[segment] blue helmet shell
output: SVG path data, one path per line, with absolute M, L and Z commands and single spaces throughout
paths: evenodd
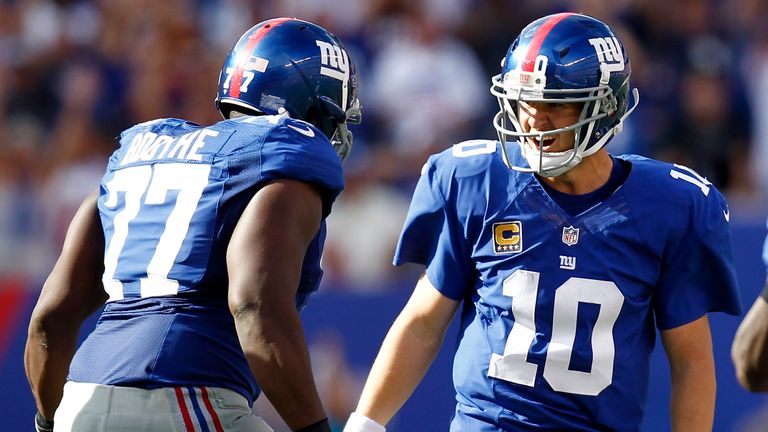
M 601 148 L 620 130 L 628 110 L 631 68 L 629 56 L 622 42 L 609 26 L 599 20 L 589 16 L 573 13 L 561 13 L 543 17 L 534 21 L 524 28 L 509 48 L 503 60 L 501 73 L 493 79 L 492 93 L 498 97 L 501 108 L 493 122 L 502 140 L 508 135 L 521 140 L 529 136 L 547 136 L 539 134 L 525 134 L 517 120 L 517 105 L 519 101 L 540 102 L 579 102 L 584 104 L 580 121 L 571 128 L 576 130 L 573 156 L 559 168 L 575 166 L 582 158 L 592 154 Z M 512 129 L 505 125 L 508 120 L 512 123 Z M 560 131 L 546 131 L 551 135 Z
M 330 139 L 336 135 L 339 125 L 348 122 L 359 122 L 358 84 L 355 66 L 339 39 L 325 29 L 313 23 L 293 18 L 276 18 L 259 23 L 244 33 L 231 50 L 224 62 L 219 78 L 216 106 L 226 119 L 233 110 L 250 114 L 265 114 L 272 115 L 286 112 L 293 118 L 306 121 L 314 125 Z
M 631 73 L 629 55 L 617 35 L 603 22 L 589 16 L 572 13 L 563 13 L 543 17 L 534 21 L 524 28 L 510 47 L 506 54 L 502 71 L 503 75 L 518 69 L 532 71 L 537 57 L 541 55 L 547 57 L 547 89 L 575 89 L 596 87 L 600 84 L 601 74 L 601 64 L 621 66 L 621 69 L 611 70 L 611 88 L 617 90 L 628 81 Z M 615 49 L 620 51 L 623 62 L 615 58 L 606 56 L 606 49 L 610 52 Z M 614 47 L 607 46 L 603 49 L 597 45 L 596 39 L 608 44 L 616 40 L 619 44 Z

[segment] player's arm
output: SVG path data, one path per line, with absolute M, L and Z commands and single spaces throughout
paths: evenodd
M 731 352 L 738 380 L 745 389 L 756 392 L 768 391 L 768 303 L 763 296 L 759 296 L 755 301 L 739 326 L 734 339 Z M 768 282 L 766 288 L 763 295 L 768 294 Z
M 711 337 L 707 315 L 680 327 L 661 332 L 661 337 L 669 362 L 671 374 L 671 397 L 670 404 L 672 431 L 711 431 L 713 426 L 716 387 L 714 362 Z
M 319 230 L 322 217 L 322 204 L 320 194 L 309 184 L 292 180 L 277 180 L 263 187 L 254 196 L 244 211 L 233 233 L 227 252 L 227 263 L 229 275 L 229 304 L 240 342 L 254 376 L 268 398 L 288 425 L 295 430 L 326 419 L 314 382 L 304 332 L 295 303 L 304 257 L 309 244 Z
M 361 427 L 360 423 L 370 419 L 381 425 L 387 424 L 410 396 L 420 382 L 436 355 L 442 343 L 445 332 L 458 306 L 459 302 L 443 295 L 435 288 L 426 275 L 422 275 L 406 305 L 391 327 L 374 362 L 355 412 L 348 423 L 345 432 L 384 430 L 380 426 L 372 428 Z M 359 416 L 368 417 L 361 420 Z
M 102 285 L 104 242 L 104 237 L 96 203 L 99 194 L 95 192 L 86 198 L 75 215 L 68 229 L 61 254 L 46 281 L 31 317 L 24 357 L 26 373 L 40 413 L 47 419 L 52 419 L 61 399 L 70 363 L 76 348 L 76 342 L 82 322 L 105 302 L 107 297 Z

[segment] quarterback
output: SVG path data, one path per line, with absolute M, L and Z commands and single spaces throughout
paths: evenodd
M 537 19 L 524 28 L 503 58 L 501 74 L 493 78 L 492 91 L 501 106 L 493 121 L 500 141 L 466 141 L 430 158 L 422 170 L 396 252 L 395 263 L 415 262 L 427 266 L 411 297 L 387 335 L 372 368 L 356 410 L 346 425 L 346 432 L 381 431 L 418 384 L 440 346 L 448 323 L 460 308 L 460 329 L 453 370 L 456 404 L 450 431 L 639 431 L 648 388 L 649 361 L 658 328 L 672 372 L 671 414 L 673 430 L 704 431 L 712 429 L 715 395 L 714 364 L 707 313 L 718 310 L 737 315 L 741 307 L 733 268 L 727 204 L 716 187 L 687 167 L 631 155 L 613 156 L 605 147 L 638 103 L 639 94 L 630 90 L 630 58 L 618 36 L 604 22 L 581 14 L 563 13 Z

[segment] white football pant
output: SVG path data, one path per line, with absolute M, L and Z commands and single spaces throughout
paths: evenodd
M 209 387 L 169 387 L 150 390 L 131 387 L 122 387 L 69 381 L 65 384 L 62 401 L 54 415 L 54 432 L 209 432 L 274 432 L 260 417 L 253 414 L 244 396 L 228 389 Z

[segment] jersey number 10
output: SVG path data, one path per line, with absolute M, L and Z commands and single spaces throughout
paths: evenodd
M 551 338 L 547 348 L 543 377 L 555 391 L 585 395 L 597 395 L 612 383 L 615 352 L 613 329 L 625 298 L 614 282 L 572 277 L 556 289 Z M 512 311 L 515 321 L 506 342 L 503 355 L 492 353 L 488 375 L 502 380 L 534 387 L 538 365 L 527 361 L 528 352 L 536 336 L 535 321 L 536 303 L 540 273 L 526 270 L 518 270 L 503 281 L 503 294 L 512 298 Z M 591 335 L 591 347 L 593 355 L 591 370 L 586 372 L 569 369 L 576 334 L 579 303 L 599 304 L 600 310 Z

